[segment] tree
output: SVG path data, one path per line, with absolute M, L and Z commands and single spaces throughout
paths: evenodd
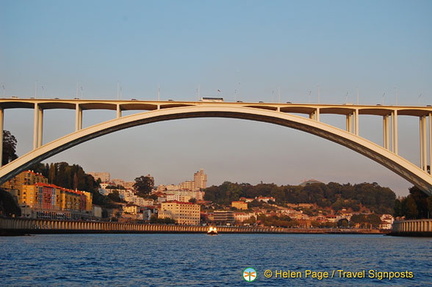
M 2 189 L 0 189 L 0 216 L 13 217 L 17 217 L 21 216 L 21 210 L 20 208 L 13 197 L 10 193 Z
M 149 176 L 142 176 L 135 178 L 135 182 L 133 186 L 139 196 L 143 197 L 149 194 L 152 190 L 154 186 L 154 179 L 148 175 Z
M 14 160 L 18 157 L 16 154 L 16 149 L 17 141 L 15 137 L 8 131 L 7 130 L 3 130 L 3 148 L 2 161 L 2 165 L 4 165 Z
M 154 214 L 153 214 L 150 219 L 150 223 L 165 224 L 175 224 L 176 222 L 177 221 L 173 219 L 168 217 L 164 218 L 158 218 L 158 216 Z
M 417 205 L 413 197 L 409 196 L 406 199 L 406 219 L 417 219 L 419 213 L 418 210 Z
M 108 193 L 108 198 L 115 202 L 126 202 L 120 198 L 120 195 L 118 190 L 113 190 L 109 195 Z
M 402 217 L 406 215 L 406 202 L 404 202 L 404 199 L 399 199 L 399 198 L 395 200 L 394 209 L 394 214 L 393 212 L 394 217 Z
M 347 219 L 345 218 L 341 218 L 343 219 L 338 220 L 337 225 L 340 228 L 345 228 L 349 226 L 349 223 Z
M 381 220 L 379 215 L 375 214 L 370 214 L 366 217 L 368 224 L 369 222 L 372 226 L 373 227 L 378 228 L 381 223 Z
M 196 204 L 197 200 L 196 198 L 190 198 L 189 201 L 191 203 Z

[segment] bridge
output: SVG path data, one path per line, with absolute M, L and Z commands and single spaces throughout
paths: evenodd
M 0 129 L 4 129 L 4 113 L 18 109 L 32 109 L 34 114 L 33 127 L 33 150 L 0 168 L 0 184 L 6 181 L 34 164 L 72 147 L 100 136 L 131 127 L 157 122 L 177 119 L 215 117 L 243 119 L 270 123 L 303 131 L 329 140 L 349 148 L 381 164 L 415 185 L 429 195 L 432 195 L 432 172 L 429 167 L 432 162 L 432 107 L 365 105 L 355 105 L 349 104 L 341 105 L 313 104 L 229 102 L 187 101 L 146 101 L 128 100 L 34 99 L 2 98 L 0 102 Z M 399 155 L 398 146 L 399 141 L 398 116 L 408 116 L 417 117 L 419 121 L 420 164 L 416 164 Z M 43 129 L 44 111 L 54 109 L 69 109 L 75 111 L 75 131 L 62 137 L 47 143 L 43 143 Z M 378 116 L 382 118 L 382 144 L 375 143 L 359 135 L 359 118 L 364 115 Z M 116 112 L 113 119 L 83 128 L 83 110 L 111 110 Z M 344 129 L 322 122 L 319 117 L 324 114 L 345 116 L 345 125 Z M 123 111 L 135 111 L 130 115 L 123 115 Z M 1 142 L 0 147 L 0 157 L 3 149 Z

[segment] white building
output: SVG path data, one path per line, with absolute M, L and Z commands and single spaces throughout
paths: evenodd
M 234 216 L 235 221 L 242 222 L 251 218 L 251 216 L 255 216 L 256 219 L 256 217 L 255 213 L 236 212 L 235 211 Z
M 187 202 L 191 199 L 194 198 L 197 200 L 203 200 L 203 199 L 205 192 L 200 191 L 180 190 L 174 190 L 170 191 L 167 191 L 166 195 L 167 199 L 167 201 L 174 200 L 183 202 Z
M 380 218 L 382 222 L 379 227 L 381 229 L 389 230 L 392 229 L 392 225 L 394 221 L 394 217 L 392 215 L 388 214 L 383 214 Z
M 194 175 L 194 189 L 191 190 L 198 190 L 205 189 L 207 186 L 207 174 L 205 174 L 203 169 L 199 170 L 201 171 L 197 171 Z
M 128 189 L 130 190 L 119 190 L 119 194 L 122 199 L 129 203 L 131 203 L 142 207 L 147 206 L 152 206 L 154 203 L 154 201 L 150 199 L 145 199 L 136 195 L 135 194 L 132 190 Z
M 102 183 L 105 183 L 110 181 L 110 173 L 106 172 L 89 172 L 88 174 L 92 175 L 95 180 L 98 181 L 96 180 L 100 179 Z
M 177 185 L 172 184 L 168 185 L 159 185 L 157 189 L 157 191 L 161 192 L 168 191 L 171 193 L 171 191 L 183 190 L 194 191 L 199 191 L 206 188 L 207 186 L 207 175 L 205 174 L 203 169 L 200 170 L 195 173 L 194 174 L 194 180 L 192 181 L 186 181 L 182 182 Z

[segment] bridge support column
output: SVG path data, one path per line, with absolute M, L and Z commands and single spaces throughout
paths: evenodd
M 121 104 L 117 104 L 116 113 L 117 118 L 118 118 L 122 117 L 122 111 L 120 105 Z
M 429 113 L 428 117 L 429 119 L 429 141 L 428 145 L 429 159 L 429 173 L 432 174 L 432 113 Z
M 390 131 L 389 127 L 390 123 L 390 116 L 388 115 L 384 115 L 383 118 L 383 147 L 387 149 L 390 149 Z
M 357 109 L 351 113 L 347 115 L 346 116 L 346 131 L 347 131 L 356 135 L 360 134 L 359 133 L 359 114 Z
M 34 109 L 34 130 L 33 145 L 33 149 L 35 149 L 41 146 L 42 144 L 43 124 L 43 111 L 41 107 L 36 103 L 35 102 Z
M 359 113 L 357 108 L 354 112 L 354 131 L 355 135 L 359 135 Z
M 75 127 L 75 131 L 81 130 L 82 128 L 82 117 L 83 119 L 82 109 L 80 105 L 78 104 L 76 104 L 76 112 Z
M 420 168 L 424 170 L 425 171 L 427 171 L 427 164 L 428 166 L 427 159 L 427 128 L 426 117 L 422 115 L 419 119 L 419 125 L 420 145 Z
M 317 121 L 320 121 L 320 109 L 318 108 L 316 108 L 314 112 L 309 115 L 309 118 Z
M 1 139 L 0 144 L 0 167 L 2 166 L 2 162 L 3 148 L 3 138 L 4 120 L 4 112 L 2 108 L 0 108 L 0 129 L 2 141 Z
M 352 113 L 351 113 L 347 115 L 346 116 L 346 131 L 352 133 Z
M 393 130 L 392 135 L 392 146 L 393 150 L 392 151 L 396 154 L 398 154 L 398 117 L 397 110 L 393 110 L 392 113 L 392 122 L 393 120 L 392 127 Z

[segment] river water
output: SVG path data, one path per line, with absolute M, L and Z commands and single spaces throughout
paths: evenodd
M 74 234 L 72 235 L 39 235 L 19 237 L 0 237 L 0 286 L 202 286 L 403 286 L 423 286 L 430 285 L 432 281 L 432 238 L 393 237 L 377 235 L 316 235 L 286 234 L 223 234 L 216 236 L 210 236 L 203 234 Z

